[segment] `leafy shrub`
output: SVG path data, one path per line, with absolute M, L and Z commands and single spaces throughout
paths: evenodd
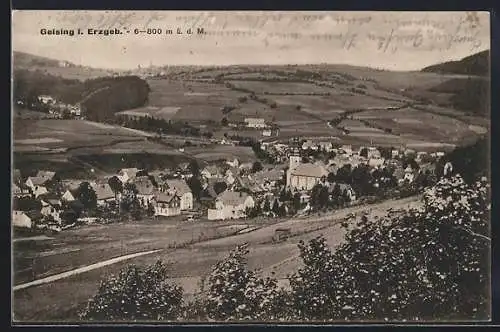
M 144 269 L 131 265 L 121 271 L 118 276 L 113 276 L 102 282 L 96 295 L 88 303 L 86 308 L 81 314 L 81 318 L 87 320 L 104 321 L 168 320 L 176 320 L 182 312 L 183 294 L 183 288 L 168 283 L 167 267 L 159 261 L 158 262 Z
M 246 256 L 249 250 L 244 246 L 238 246 L 227 258 L 217 263 L 213 268 L 207 280 L 207 293 L 205 305 L 207 318 L 219 321 L 252 320 L 263 321 L 274 320 L 278 319 L 281 309 L 278 305 L 280 292 L 277 286 L 277 281 L 272 278 L 258 278 L 254 271 L 247 270 L 246 265 Z
M 489 236 L 489 187 L 484 178 L 470 187 L 458 176 L 443 179 L 433 188 L 426 191 L 422 208 L 409 210 L 402 216 L 388 216 L 376 223 L 363 220 L 348 232 L 345 242 L 333 253 L 327 248 L 325 239 L 318 238 L 300 246 L 304 266 L 291 280 L 293 302 L 297 315 L 303 320 L 388 320 L 397 321 L 487 319 L 489 314 Z

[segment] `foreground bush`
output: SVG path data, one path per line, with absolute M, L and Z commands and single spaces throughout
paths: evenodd
M 114 276 L 102 282 L 96 295 L 89 302 L 86 308 L 81 314 L 81 318 L 85 320 L 103 321 L 114 320 L 112 321 L 161 320 L 176 320 L 179 316 L 182 310 L 183 298 L 183 291 L 180 287 L 172 285 L 167 282 L 168 275 L 166 266 L 160 262 L 159 262 L 144 269 L 131 265 L 121 271 L 118 276 Z
M 365 220 L 347 234 L 345 242 L 332 254 L 323 238 L 314 239 L 307 244 L 301 243 L 300 248 L 304 265 L 291 280 L 293 305 L 299 318 L 303 320 L 368 320 L 415 321 L 488 319 L 489 315 L 489 199 L 488 185 L 484 180 L 468 187 L 460 177 L 456 176 L 450 179 L 443 179 L 433 188 L 426 192 L 422 209 L 408 211 L 405 215 L 369 222 Z
M 283 293 L 277 286 L 277 281 L 272 278 L 259 278 L 254 271 L 249 271 L 246 267 L 246 256 L 249 250 L 244 246 L 239 246 L 228 255 L 228 257 L 215 265 L 207 279 L 202 291 L 206 289 L 204 296 L 197 301 L 193 302 L 193 306 L 190 310 L 191 314 L 196 314 L 198 319 L 206 320 L 225 321 L 251 320 L 262 321 L 277 320 L 281 318 L 284 312 L 280 302 Z

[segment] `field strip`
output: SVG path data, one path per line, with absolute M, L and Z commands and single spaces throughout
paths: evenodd
M 118 257 L 97 263 L 86 266 L 65 272 L 40 279 L 36 280 L 26 283 L 14 286 L 13 289 L 14 291 L 23 289 L 39 285 L 56 281 L 65 278 L 86 272 L 106 266 L 110 265 L 126 260 L 141 256 L 158 252 L 162 250 L 162 249 L 155 250 L 126 255 Z

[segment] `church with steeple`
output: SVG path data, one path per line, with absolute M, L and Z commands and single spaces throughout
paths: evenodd
M 291 190 L 310 190 L 317 184 L 321 182 L 323 178 L 327 177 L 328 171 L 322 166 L 309 163 L 302 163 L 302 157 L 297 142 L 293 147 L 289 157 L 289 167 L 287 171 L 286 186 Z

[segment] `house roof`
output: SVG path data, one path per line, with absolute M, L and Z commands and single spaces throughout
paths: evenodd
M 292 175 L 300 176 L 304 176 L 320 178 L 329 175 L 327 171 L 324 167 L 320 165 L 316 165 L 308 163 L 304 163 L 299 165 L 290 171 Z
M 169 202 L 176 197 L 178 198 L 178 195 L 174 194 L 171 194 L 163 192 L 156 191 L 154 194 L 157 202 L 164 202 L 168 203 Z
M 220 201 L 225 205 L 235 206 L 243 204 L 249 195 L 247 193 L 241 192 L 226 191 L 222 193 L 216 199 Z
M 181 195 L 192 192 L 191 191 L 191 190 L 187 184 L 184 180 L 167 180 L 166 182 L 168 187 L 171 189 L 175 190 L 179 195 Z
M 36 177 L 40 177 L 45 178 L 48 180 L 52 180 L 54 177 L 56 173 L 52 171 L 40 170 L 39 172 L 38 170 Z
M 134 178 L 139 171 L 139 169 L 137 168 L 122 168 L 119 173 L 122 175 L 123 175 L 127 174 L 129 178 Z
M 98 200 L 103 200 L 107 199 L 114 198 L 115 195 L 109 184 L 105 183 L 94 184 L 96 185 L 92 187 L 95 191 Z
M 63 180 L 62 183 L 63 188 L 64 188 L 71 191 L 74 190 L 76 190 L 83 181 L 81 180 L 72 179 L 70 180 Z
M 45 183 L 49 181 L 49 179 L 45 177 L 40 177 L 34 176 L 36 177 L 28 177 L 28 180 L 31 180 L 32 184 L 36 186 L 41 186 L 45 184 Z
M 281 179 L 282 179 L 283 175 L 281 170 L 279 170 L 273 169 L 275 170 L 264 171 L 258 172 L 252 175 L 256 182 L 261 183 L 262 183 L 267 180 L 270 181 L 277 181 Z
M 151 181 L 148 177 L 139 177 L 134 180 L 134 183 L 138 191 L 138 194 L 143 195 L 151 195 L 153 194 L 155 189 L 152 182 Z

